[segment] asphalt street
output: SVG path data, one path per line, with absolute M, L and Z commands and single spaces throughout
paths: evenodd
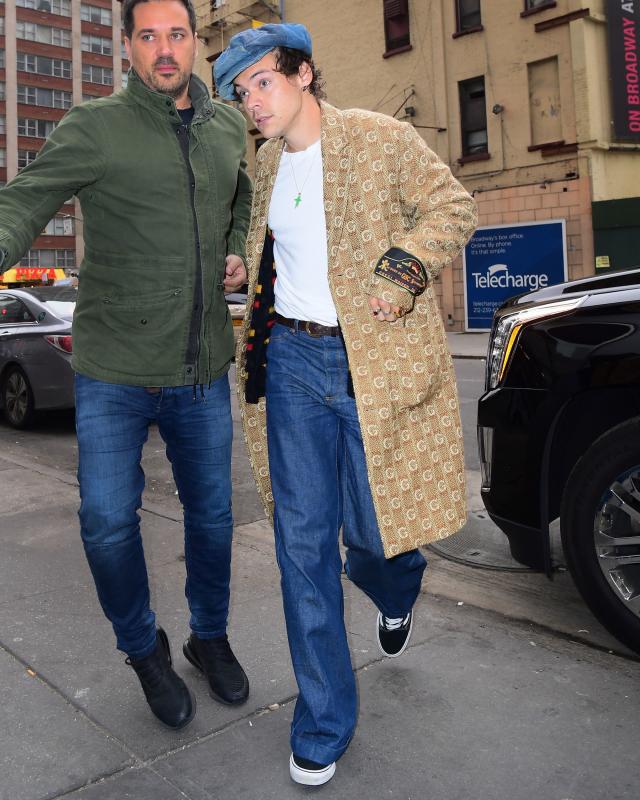
M 179 734 L 161 728 L 149 713 L 133 673 L 114 648 L 112 632 L 101 614 L 79 542 L 77 522 L 76 452 L 72 413 L 47 414 L 31 432 L 16 432 L 0 422 L 0 478 L 2 489 L 0 592 L 0 800 L 41 800 L 66 797 L 82 800 L 182 800 L 297 798 L 309 793 L 288 778 L 288 731 L 296 690 L 289 662 L 270 530 L 253 486 L 235 407 L 234 485 L 235 543 L 229 637 L 252 682 L 249 702 L 241 708 L 221 707 L 208 697 L 204 683 L 180 654 L 188 618 L 184 599 L 180 509 L 161 440 L 153 427 L 143 456 L 147 481 L 142 520 L 154 605 L 173 645 L 176 667 L 194 689 L 199 707 L 195 721 Z M 548 800 L 635 800 L 640 776 L 637 756 L 640 662 L 604 631 L 585 608 L 566 572 L 551 582 L 539 574 L 476 569 L 431 554 L 411 645 L 400 660 L 383 659 L 374 642 L 374 608 L 345 578 L 346 618 L 360 692 L 358 731 L 332 782 L 320 790 L 325 798 L 401 798 L 405 800 Z M 457 358 L 473 524 L 495 536 L 492 524 L 482 515 L 475 438 L 475 402 L 482 390 L 483 362 Z

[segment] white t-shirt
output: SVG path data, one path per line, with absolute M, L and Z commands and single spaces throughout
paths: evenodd
M 337 315 L 328 284 L 327 236 L 323 192 L 323 176 L 320 139 L 304 151 L 292 153 L 283 150 L 269 209 L 268 222 L 274 236 L 274 255 L 277 276 L 275 286 L 275 307 L 277 312 L 285 317 L 316 322 L 328 326 L 337 326 Z M 299 203 L 294 202 L 299 194 Z

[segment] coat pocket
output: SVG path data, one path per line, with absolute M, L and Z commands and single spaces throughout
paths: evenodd
M 412 408 L 426 402 L 439 390 L 448 371 L 447 364 L 440 347 L 431 340 L 431 333 L 429 323 L 402 326 L 403 320 L 399 320 L 397 325 L 389 325 L 389 333 L 388 352 L 390 356 L 385 362 L 389 378 L 389 395 L 391 400 L 400 409 Z

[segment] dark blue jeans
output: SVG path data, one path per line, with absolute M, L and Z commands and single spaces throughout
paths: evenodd
M 202 390 L 190 386 L 165 388 L 153 393 L 142 387 L 106 383 L 76 374 L 76 423 L 79 449 L 80 519 L 82 540 L 103 610 L 114 627 L 118 648 L 136 660 L 150 654 L 156 645 L 155 616 L 150 606 L 149 587 L 138 514 L 145 482 L 140 459 L 150 423 L 155 420 L 164 441 L 184 512 L 186 579 L 185 591 L 191 614 L 190 627 L 201 639 L 225 635 L 228 609 L 232 531 L 231 494 L 231 455 L 232 429 L 228 376 L 223 376 Z
M 418 550 L 385 560 L 369 486 L 362 438 L 354 399 L 348 395 L 348 366 L 343 340 L 338 337 L 316 337 L 276 324 L 270 337 L 267 376 L 267 423 L 270 471 L 275 503 L 275 535 L 289 645 L 299 691 L 291 731 L 291 748 L 296 755 L 327 764 L 342 756 L 355 730 L 357 704 L 356 689 L 343 617 L 342 564 L 338 543 L 340 527 L 346 549 L 346 574 L 387 617 L 402 617 L 410 611 L 419 593 L 425 560 Z

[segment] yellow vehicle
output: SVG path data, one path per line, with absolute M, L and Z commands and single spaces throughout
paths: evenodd
M 63 269 L 47 267 L 29 267 L 17 266 L 5 271 L 0 277 L 2 288 L 17 288 L 33 286 L 52 285 L 55 280 L 65 279 L 66 275 Z

